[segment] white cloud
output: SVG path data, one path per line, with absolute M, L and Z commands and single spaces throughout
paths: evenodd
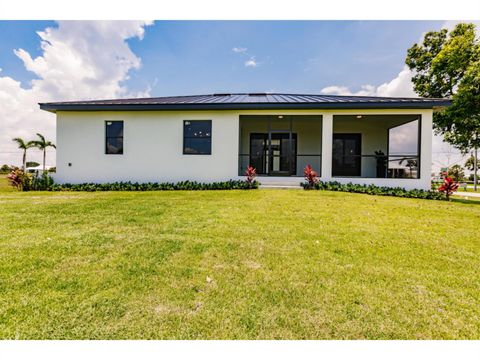
M 0 135 L 0 164 L 7 163 L 20 164 L 21 156 L 10 139 L 17 136 L 32 139 L 36 132 L 40 132 L 50 139 L 55 141 L 55 116 L 39 109 L 37 102 L 105 98 L 113 98 L 125 96 L 148 96 L 149 90 L 135 94 L 129 93 L 123 82 L 128 79 L 129 71 L 140 68 L 141 60 L 131 50 L 125 40 L 134 37 L 141 39 L 144 34 L 144 27 L 151 23 L 142 21 L 60 21 L 56 28 L 48 28 L 38 33 L 41 43 L 42 54 L 34 59 L 25 49 L 15 49 L 14 53 L 23 63 L 26 69 L 35 74 L 36 78 L 25 88 L 16 80 L 8 76 L 0 77 L 0 120 L 2 131 Z M 39 153 L 32 149 L 30 159 L 38 161 L 40 157 Z M 54 152 L 48 156 L 47 162 L 54 165 Z
M 247 52 L 247 48 L 239 47 L 234 47 L 232 50 L 233 52 L 238 53 L 245 53 Z
M 342 95 L 369 96 L 374 96 L 393 97 L 397 96 L 402 97 L 418 97 L 413 90 L 413 87 L 411 81 L 412 73 L 406 66 L 395 78 L 390 81 L 377 86 L 369 84 L 361 86 L 360 90 L 356 91 L 353 91 L 349 88 L 345 86 L 330 86 L 326 87 L 321 90 L 321 94 Z
M 256 59 L 256 57 L 252 55 L 247 52 L 247 48 L 239 47 L 235 47 L 231 49 L 233 52 L 241 55 L 244 57 L 248 57 L 248 59 L 244 61 L 244 66 L 254 68 L 259 66 L 260 64 Z
M 335 86 L 329 86 L 322 89 L 321 92 L 322 94 L 335 95 L 346 95 L 353 96 L 351 95 L 360 96 L 370 96 L 374 95 L 375 91 L 375 87 L 371 85 L 363 85 L 359 91 L 353 92 L 347 87 L 345 86 L 337 86 L 333 85 Z
M 256 67 L 258 66 L 258 62 L 256 60 L 254 56 L 251 57 L 244 63 L 245 67 Z

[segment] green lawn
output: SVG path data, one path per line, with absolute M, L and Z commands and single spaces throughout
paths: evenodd
M 12 187 L 9 184 L 6 177 L 8 175 L 6 174 L 1 174 L 0 172 L 0 193 L 9 191 L 13 191 Z
M 466 189 L 462 187 L 459 188 L 458 191 L 467 192 L 475 192 L 474 188 L 473 189 L 473 185 L 472 187 L 467 187 Z M 479 186 L 477 184 L 477 190 L 476 192 L 480 192 Z
M 320 191 L 285 190 L 246 191 L 55 193 L 0 192 L 0 338 L 41 339 L 127 338 L 186 339 L 423 339 L 480 338 L 480 202 L 448 202 L 405 199 Z

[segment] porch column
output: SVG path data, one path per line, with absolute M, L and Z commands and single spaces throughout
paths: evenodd
M 433 110 L 423 112 L 421 117 L 420 140 L 419 148 L 420 150 L 420 180 L 424 189 L 430 189 L 431 185 L 432 152 L 432 139 L 433 133 L 432 126 Z
M 322 147 L 321 170 L 321 179 L 324 181 L 331 181 L 332 167 L 332 163 L 333 125 L 333 114 L 324 114 L 322 118 Z

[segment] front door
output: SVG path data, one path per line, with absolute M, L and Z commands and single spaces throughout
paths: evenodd
M 333 141 L 332 176 L 361 176 L 361 134 L 333 134 Z
M 254 133 L 250 134 L 250 165 L 256 168 L 257 174 L 283 176 L 289 176 L 295 173 L 296 169 L 297 134 L 281 132 L 273 132 L 269 133 Z
M 267 174 L 266 167 L 268 157 L 267 148 L 268 134 L 260 133 L 250 133 L 250 154 L 249 165 L 256 169 L 257 174 L 261 175 Z

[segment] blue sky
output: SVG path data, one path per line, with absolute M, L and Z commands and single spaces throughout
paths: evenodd
M 317 93 L 325 86 L 340 85 L 356 90 L 363 84 L 377 85 L 394 78 L 403 68 L 406 49 L 419 40 L 425 31 L 440 28 L 443 22 L 417 21 L 160 21 L 151 26 L 146 27 L 143 39 L 133 38 L 126 40 L 131 49 L 142 61 L 141 69 L 129 71 L 130 79 L 123 83 L 132 91 L 141 91 L 150 87 L 152 96 L 205 93 L 227 91 L 265 91 Z M 22 82 L 22 86 L 27 87 L 29 81 L 36 75 L 27 71 L 19 58 L 13 53 L 13 49 L 23 48 L 34 57 L 41 54 L 40 42 L 36 32 L 43 30 L 48 26 L 57 26 L 55 22 L 47 21 L 0 21 L 0 66 L 2 73 Z M 257 67 L 247 67 L 244 63 L 253 56 Z M 246 53 L 236 53 L 231 50 L 235 47 L 247 48 Z
M 133 89 L 139 90 L 148 85 L 152 86 L 152 94 L 157 95 L 205 93 L 228 91 L 267 91 L 317 93 L 324 87 L 335 84 L 356 88 L 363 84 L 381 83 L 396 76 L 403 67 L 406 49 L 419 40 L 423 32 L 440 27 L 442 22 L 356 22 L 345 21 L 311 22 L 306 21 L 238 22 L 159 22 L 147 29 L 143 40 L 133 39 L 129 41 L 131 48 L 142 60 L 142 70 L 132 74 L 128 85 Z M 258 67 L 246 67 L 243 63 L 253 56 Z M 232 47 L 246 48 L 248 54 L 234 53 Z

